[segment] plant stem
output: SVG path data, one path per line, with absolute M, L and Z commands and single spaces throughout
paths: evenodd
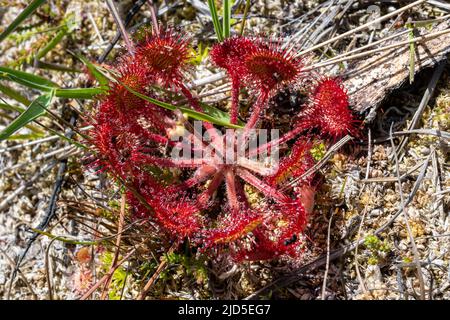
M 153 0 L 148 0 L 149 5 L 150 9 L 152 24 L 154 33 L 158 36 L 160 33 L 159 27 L 157 19 L 157 12 L 155 8 L 155 4 L 154 4 Z
M 231 95 L 232 93 L 231 100 L 232 102 L 230 112 L 230 123 L 232 124 L 236 124 L 238 123 L 239 103 L 240 83 L 239 79 L 233 79 L 232 82 L 232 88 Z

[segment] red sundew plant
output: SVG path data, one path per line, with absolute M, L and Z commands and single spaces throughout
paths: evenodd
M 163 31 L 157 35 L 149 35 L 136 44 L 136 56 L 126 55 L 116 65 L 117 83 L 112 84 L 108 93 L 101 97 L 95 112 L 91 140 L 97 151 L 96 167 L 109 173 L 128 187 L 127 198 L 134 217 L 151 219 L 165 237 L 180 243 L 187 239 L 192 245 L 209 254 L 227 253 L 237 261 L 271 259 L 282 256 L 298 256 L 302 249 L 301 236 L 314 205 L 314 189 L 311 185 L 311 176 L 304 178 L 292 189 L 283 190 L 283 184 L 290 179 L 302 176 L 314 163 L 311 153 L 313 129 L 319 137 L 334 139 L 355 131 L 353 117 L 348 106 L 348 96 L 339 81 L 327 78 L 319 79 L 314 87 L 306 89 L 311 94 L 310 101 L 306 106 L 300 106 L 292 126 L 283 136 L 253 148 L 250 143 L 252 130 L 257 129 L 263 112 L 269 108 L 277 108 L 269 101 L 286 86 L 300 86 L 303 78 L 312 76 L 302 71 L 302 60 L 294 56 L 291 49 L 284 49 L 277 43 L 267 42 L 260 38 L 233 37 L 213 46 L 210 58 L 215 65 L 226 70 L 232 85 L 231 93 L 230 124 L 239 124 L 239 102 L 241 89 L 247 90 L 255 98 L 241 136 L 226 135 L 209 122 L 201 122 L 211 138 L 208 142 L 203 141 L 198 129 L 179 112 L 168 111 L 135 95 L 129 89 L 164 102 L 173 103 L 175 93 L 183 95 L 191 108 L 200 112 L 207 112 L 187 87 L 190 55 L 189 43 L 185 36 L 171 31 Z M 277 144 L 293 141 L 289 150 L 281 159 L 278 166 L 254 160 L 251 156 L 270 157 Z M 170 152 L 186 144 L 192 147 L 193 154 L 199 152 L 203 157 L 185 158 L 169 157 Z M 233 152 L 227 161 L 223 161 L 224 152 L 230 145 Z M 184 137 L 181 142 L 173 138 L 179 134 Z M 244 146 L 244 155 L 237 152 Z

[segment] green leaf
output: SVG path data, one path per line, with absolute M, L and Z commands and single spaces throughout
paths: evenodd
M 38 60 L 42 58 L 49 52 L 55 48 L 56 46 L 63 38 L 67 33 L 67 28 L 64 28 L 61 30 L 41 49 L 39 51 L 36 55 L 35 59 L 39 59 Z
M 46 135 L 43 133 L 32 133 L 30 134 L 24 134 L 12 135 L 7 138 L 7 140 L 32 140 L 42 138 Z
M 17 106 L 13 106 L 8 104 L 0 103 L 0 109 L 1 109 L 9 111 L 15 111 L 21 113 L 25 111 L 25 109 Z
M 108 87 L 109 82 L 108 78 L 103 75 L 99 70 L 100 67 L 90 61 L 84 57 L 80 55 L 75 55 L 77 58 L 83 62 L 94 77 L 99 83 L 102 86 Z
M 46 109 L 51 103 L 54 96 L 54 91 L 50 91 L 50 92 L 40 96 L 33 101 L 25 111 L 21 114 L 11 123 L 3 130 L 0 133 L 0 140 L 6 139 L 20 129 L 32 121 L 46 113 Z
M 190 109 L 185 107 L 175 106 L 155 99 L 142 94 L 134 90 L 122 83 L 121 83 L 126 89 L 138 97 L 154 104 L 161 107 L 172 111 L 179 110 L 187 115 L 193 119 L 201 121 L 209 122 L 215 124 L 232 128 L 240 129 L 243 126 L 234 125 L 219 118 L 216 118 L 207 114 Z
M 52 239 L 54 239 L 65 243 L 77 245 L 93 245 L 98 244 L 103 242 L 101 241 L 87 241 L 79 240 L 68 238 L 61 236 L 54 235 L 48 232 L 43 231 L 39 229 L 33 228 L 29 228 L 34 232 L 43 235 L 44 235 Z
M 200 102 L 200 104 L 204 110 L 204 114 L 205 113 L 216 119 L 221 122 L 229 124 L 230 122 L 230 117 L 228 112 L 225 112 L 217 108 L 204 103 Z M 240 122 L 238 124 L 243 127 L 245 123 L 239 120 L 238 122 Z
M 210 11 L 214 27 L 219 42 L 222 42 L 224 38 L 223 39 L 223 34 L 219 20 L 216 7 L 215 2 L 214 0 L 208 0 L 208 4 Z
M 35 60 L 33 63 L 33 67 L 41 69 L 52 70 L 60 72 L 79 73 L 83 72 L 82 71 L 75 68 L 70 67 L 53 63 L 49 63 L 44 61 L 39 60 Z
M 15 90 L 9 87 L 1 85 L 0 83 L 0 92 L 2 92 L 7 96 L 12 99 L 26 106 L 28 106 L 31 102 L 25 97 Z
M 46 2 L 46 0 L 33 0 L 15 19 L 0 35 L 0 42 L 1 42 L 11 33 L 27 18 L 40 6 Z
M 57 136 L 71 144 L 79 148 L 92 151 L 93 150 L 89 147 L 70 138 L 65 136 L 65 135 L 58 132 L 50 128 L 47 128 L 47 130 Z
M 233 0 L 224 0 L 223 3 L 223 37 L 226 38 L 230 37 L 231 21 L 231 1 Z
M 29 73 L 4 67 L 0 67 L 0 79 L 4 79 L 12 81 L 26 86 L 31 88 L 36 89 L 43 91 L 50 91 L 55 88 L 60 87 L 55 83 L 42 77 Z
M 105 89 L 100 87 L 95 87 L 93 88 L 65 88 L 55 89 L 55 96 L 58 97 L 63 98 L 84 99 L 91 99 L 97 95 L 101 94 L 105 92 Z
M 244 36 L 243 35 L 245 27 L 246 20 L 247 18 L 248 12 L 250 8 L 251 1 L 250 0 L 246 0 L 246 3 L 243 15 L 242 23 L 241 25 L 240 36 Z

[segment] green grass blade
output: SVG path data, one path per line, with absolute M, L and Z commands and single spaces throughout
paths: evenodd
M 250 8 L 251 1 L 250 0 L 246 0 L 246 3 L 243 15 L 242 23 L 241 25 L 240 36 L 243 36 L 244 31 L 245 27 L 246 20 L 247 18 L 248 12 Z
M 39 7 L 47 1 L 45 0 L 33 0 L 15 19 L 0 35 L 0 42 L 1 42 L 10 34 L 27 18 Z
M 39 60 L 39 59 L 43 58 L 46 54 L 56 47 L 56 46 L 63 38 L 67 33 L 67 28 L 64 28 L 58 32 L 52 39 L 52 40 L 47 43 L 36 55 L 35 59 Z
M 223 37 L 226 38 L 230 37 L 231 21 L 231 1 L 233 0 L 224 0 L 223 3 Z
M 23 134 L 13 135 L 9 136 L 6 140 L 12 141 L 15 140 L 33 140 L 42 138 L 46 135 L 43 133 L 32 133 L 30 134 Z
M 82 71 L 78 69 L 57 64 L 53 63 L 50 63 L 39 60 L 35 60 L 33 66 L 35 68 L 50 70 L 61 72 L 74 73 L 82 73 Z
M 73 145 L 79 148 L 90 151 L 93 151 L 92 148 L 74 140 L 50 128 L 46 128 L 49 132 L 61 138 L 61 139 L 66 141 L 72 145 Z
M 1 85 L 0 83 L 0 92 L 1 92 L 10 98 L 26 106 L 27 106 L 32 102 L 15 90 L 9 87 Z
M 230 122 L 229 114 L 218 109 L 203 103 L 200 103 L 204 109 L 206 113 L 197 112 L 191 109 L 184 107 L 180 107 L 166 103 L 144 95 L 137 92 L 133 90 L 110 75 L 94 64 L 90 63 L 85 58 L 80 57 L 78 58 L 86 60 L 87 66 L 92 68 L 92 72 L 94 72 L 100 76 L 104 85 L 103 87 L 95 88 L 90 89 L 102 90 L 106 87 L 109 82 L 118 82 L 122 84 L 127 90 L 139 97 L 154 104 L 169 110 L 173 111 L 178 109 L 187 114 L 192 118 L 198 120 L 205 121 L 224 126 L 234 128 L 244 128 L 240 125 L 232 125 Z M 57 97 L 58 95 L 58 90 L 57 91 Z
M 105 89 L 100 87 L 96 87 L 92 88 L 78 88 L 56 89 L 55 92 L 55 96 L 61 98 L 85 99 L 91 99 L 100 94 L 105 93 Z
M 208 0 L 208 4 L 210 11 L 214 27 L 219 42 L 222 42 L 224 38 L 223 35 L 222 29 L 220 24 L 217 12 L 217 9 L 214 0 Z
M 42 77 L 29 73 L 9 68 L 5 67 L 0 67 L 0 79 L 10 80 L 23 85 L 31 88 L 36 89 L 43 91 L 50 91 L 55 88 L 60 87 L 55 83 Z
M 204 113 L 214 118 L 223 123 L 225 123 L 229 124 L 230 122 L 230 117 L 228 112 L 225 112 L 215 107 L 209 105 L 205 103 L 200 102 L 201 107 L 204 109 Z M 243 126 L 246 124 L 239 120 L 238 123 L 239 126 Z
M 20 129 L 32 121 L 46 113 L 46 109 L 51 103 L 53 99 L 54 95 L 54 90 L 50 91 L 50 92 L 40 96 L 33 101 L 28 108 L 3 130 L 0 133 L 0 140 L 6 139 Z
M 216 118 L 207 114 L 190 109 L 185 107 L 175 106 L 155 99 L 142 94 L 136 91 L 121 83 L 126 89 L 135 95 L 142 99 L 161 107 L 172 111 L 179 110 L 187 115 L 191 118 L 196 120 L 208 122 L 219 125 L 232 128 L 240 129 L 242 126 L 232 124 Z
M 25 111 L 25 109 L 17 106 L 13 106 L 8 104 L 0 103 L 0 109 L 10 111 L 15 111 L 21 113 Z
M 74 54 L 77 58 L 84 63 L 92 75 L 99 83 L 102 86 L 108 87 L 109 81 L 107 77 L 103 75 L 103 73 L 98 70 L 99 66 L 96 65 L 84 57 L 80 55 L 76 55 Z
M 72 239 L 60 236 L 54 235 L 48 232 L 43 231 L 35 228 L 29 228 L 34 232 L 48 237 L 51 239 L 57 240 L 62 242 L 65 243 L 76 245 L 93 245 L 101 243 L 103 241 L 87 241 Z

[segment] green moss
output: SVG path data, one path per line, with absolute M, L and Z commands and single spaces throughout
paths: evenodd
M 123 290 L 124 286 L 125 286 L 128 273 L 122 266 L 119 266 L 114 272 L 111 279 L 111 283 L 109 289 L 109 300 L 120 300 Z M 103 273 L 108 273 L 112 266 L 112 262 L 114 257 L 114 253 L 107 251 L 105 251 L 100 257 L 101 264 L 101 268 Z
M 376 265 L 382 262 L 385 260 L 385 256 L 392 250 L 386 240 L 382 241 L 376 236 L 374 235 L 368 235 L 364 240 L 364 245 L 369 252 L 369 255 L 367 263 L 370 265 Z
M 310 152 L 311 152 L 311 154 L 314 159 L 314 160 L 318 161 L 322 159 L 326 152 L 326 147 L 324 143 L 325 142 L 320 141 L 313 146 Z

